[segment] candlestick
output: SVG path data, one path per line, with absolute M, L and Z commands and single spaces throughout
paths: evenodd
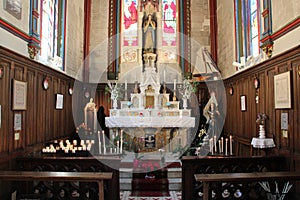
M 120 137 L 120 153 L 122 153 L 122 152 L 123 146 L 122 148 L 123 144 L 123 130 L 121 130 Z
M 223 149 L 224 142 L 223 137 L 221 137 L 221 153 L 223 153 L 223 152 L 224 147 Z
M 230 155 L 232 155 L 233 154 L 232 149 L 232 144 L 233 146 L 232 141 L 232 136 L 230 135 L 229 139 L 230 137 L 230 143 L 229 141 L 230 145 Z
M 176 89 L 176 79 L 174 79 L 174 92 Z
M 105 134 L 104 130 L 102 130 L 103 142 L 103 147 L 105 147 Z
M 211 138 L 210 141 L 210 151 L 212 155 L 214 154 L 213 149 L 213 138 Z
M 217 140 L 215 135 L 214 137 L 214 142 L 213 140 L 214 145 L 213 143 L 215 149 L 214 149 L 216 153 L 217 151 Z
M 225 154 L 227 157 L 228 153 L 228 138 L 226 138 L 225 141 Z
M 99 147 L 98 151 L 99 149 L 99 154 L 101 154 L 101 142 L 100 135 L 100 131 L 96 132 L 98 133 L 98 149 Z
M 119 154 L 119 149 L 120 151 L 119 146 L 119 141 L 117 141 L 117 154 Z

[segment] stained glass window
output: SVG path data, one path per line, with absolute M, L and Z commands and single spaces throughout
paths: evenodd
M 123 0 L 123 45 L 126 46 L 137 46 L 138 44 L 138 28 L 137 24 L 138 19 L 137 4 L 137 0 Z
M 260 32 L 259 25 L 259 19 L 258 15 L 259 5 L 259 0 L 235 0 L 235 7 L 236 13 L 235 11 L 236 22 L 235 27 L 236 25 L 236 41 L 237 57 L 239 61 L 240 57 L 247 57 L 252 55 L 254 57 L 258 56 L 260 52 L 259 41 Z
M 163 0 L 162 5 L 162 24 L 163 28 L 162 35 L 162 45 L 165 46 L 176 46 L 176 32 L 177 26 L 176 21 L 177 11 L 176 4 L 176 0 Z
M 42 20 L 41 27 L 41 51 L 40 60 L 46 63 L 51 65 L 53 67 L 63 70 L 64 46 L 64 40 L 65 8 L 65 0 L 42 0 L 41 19 Z

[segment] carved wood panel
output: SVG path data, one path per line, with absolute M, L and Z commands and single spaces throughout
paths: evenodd
M 252 137 L 258 137 L 258 128 L 256 122 L 257 113 L 266 113 L 269 117 L 266 124 L 266 131 L 267 137 L 273 137 L 277 147 L 269 153 L 275 153 L 280 152 L 287 155 L 300 152 L 299 112 L 300 102 L 299 88 L 300 86 L 300 76 L 298 68 L 300 65 L 300 47 L 297 47 L 282 54 L 270 59 L 225 80 L 226 90 L 227 90 L 232 86 L 234 90 L 234 94 L 232 96 L 228 94 L 227 97 L 227 111 L 226 122 L 223 130 L 228 133 L 232 133 L 237 136 L 251 140 Z M 291 85 L 292 107 L 291 109 L 275 109 L 274 96 L 274 76 L 287 71 L 291 71 Z M 288 120 L 289 124 L 288 129 L 288 137 L 283 137 L 281 126 L 281 113 L 288 113 Z M 246 95 L 247 105 L 247 109 L 244 113 L 240 109 L 240 95 Z M 259 80 L 260 85 L 258 89 L 255 89 L 253 81 L 256 76 Z M 256 103 L 256 94 L 258 97 L 258 103 Z
M 54 138 L 63 137 L 76 131 L 72 117 L 72 105 L 66 105 L 66 101 L 71 102 L 72 97 L 68 95 L 68 90 L 69 82 L 74 82 L 74 79 L 48 67 L 22 56 L 0 46 L 0 67 L 3 67 L 4 71 L 4 75 L 0 80 L 0 104 L 2 109 L 1 116 L 0 141 L 0 149 L 1 163 L 13 158 L 17 155 L 19 150 L 27 151 L 27 150 Z M 19 80 L 27 82 L 27 105 L 26 110 L 12 110 L 12 101 L 13 79 Z M 22 120 L 22 128 L 19 140 L 15 140 L 14 135 L 14 114 L 21 114 Z M 55 94 L 59 92 L 64 95 L 64 108 L 61 110 L 55 110 Z M 44 91 L 42 84 L 45 77 L 49 77 L 49 89 Z

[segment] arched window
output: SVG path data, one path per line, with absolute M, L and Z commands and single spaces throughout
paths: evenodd
M 137 0 L 123 0 L 123 45 L 126 46 L 137 46 L 138 44 L 138 13 L 137 8 L 138 4 Z
M 107 75 L 108 79 L 113 80 L 119 79 L 118 78 L 119 73 L 137 66 L 137 65 L 143 58 L 142 52 L 144 47 L 145 39 L 143 32 L 145 16 L 147 16 L 147 12 L 153 13 L 153 21 L 155 21 L 155 43 L 154 52 L 158 54 L 159 63 L 169 63 L 175 66 L 176 62 L 183 73 L 190 73 L 191 69 L 190 63 L 188 63 L 190 56 L 190 45 L 189 40 L 191 32 L 190 29 L 190 0 L 110 0 L 109 19 L 108 63 L 109 63 Z
M 247 57 L 251 56 L 255 57 L 259 55 L 260 51 L 260 44 L 259 46 L 260 38 L 260 31 L 259 26 L 260 22 L 259 17 L 259 0 L 235 0 L 235 11 L 236 25 L 235 23 L 236 31 L 236 45 L 237 55 L 238 61 L 243 62 L 239 59 L 242 57 L 248 58 Z
M 64 43 L 65 37 L 64 39 L 65 13 L 65 0 L 42 0 L 41 11 L 41 49 L 40 60 L 46 64 L 64 71 L 64 65 L 63 67 L 64 59 Z

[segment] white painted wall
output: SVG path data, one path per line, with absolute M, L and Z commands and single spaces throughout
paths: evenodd
M 4 8 L 4 4 L 3 0 L 1 0 L 0 7 L 0 18 L 6 22 L 16 27 L 26 34 L 29 34 L 29 17 L 30 1 L 21 1 L 22 7 L 22 11 L 21 18 L 20 20 L 16 18 L 5 10 Z M 0 45 L 17 52 L 18 53 L 25 56 L 29 57 L 29 56 L 27 48 L 27 42 L 14 35 L 2 28 L 0 28 L 0 36 L 1 34 L 0 41 Z
M 66 24 L 65 57 L 65 65 L 66 69 L 65 70 L 67 74 L 79 80 L 82 80 L 83 55 L 84 37 L 84 0 L 74 0 L 70 1 L 67 1 L 67 8 L 66 13 L 67 11 Z
M 228 1 L 217 1 L 218 5 L 217 9 L 218 23 L 218 65 L 222 72 L 222 75 L 224 79 L 229 77 L 237 73 L 235 68 L 232 64 L 233 61 L 236 61 L 235 54 L 235 43 L 234 20 L 234 1 L 226 0 Z M 281 29 L 285 26 L 290 23 L 296 18 L 300 16 L 300 11 L 299 0 L 284 1 L 280 0 L 272 0 L 272 21 L 273 33 Z M 286 51 L 300 44 L 300 28 L 297 28 L 276 40 L 274 42 L 273 52 L 273 56 L 277 55 Z M 265 60 L 263 58 L 261 61 Z

